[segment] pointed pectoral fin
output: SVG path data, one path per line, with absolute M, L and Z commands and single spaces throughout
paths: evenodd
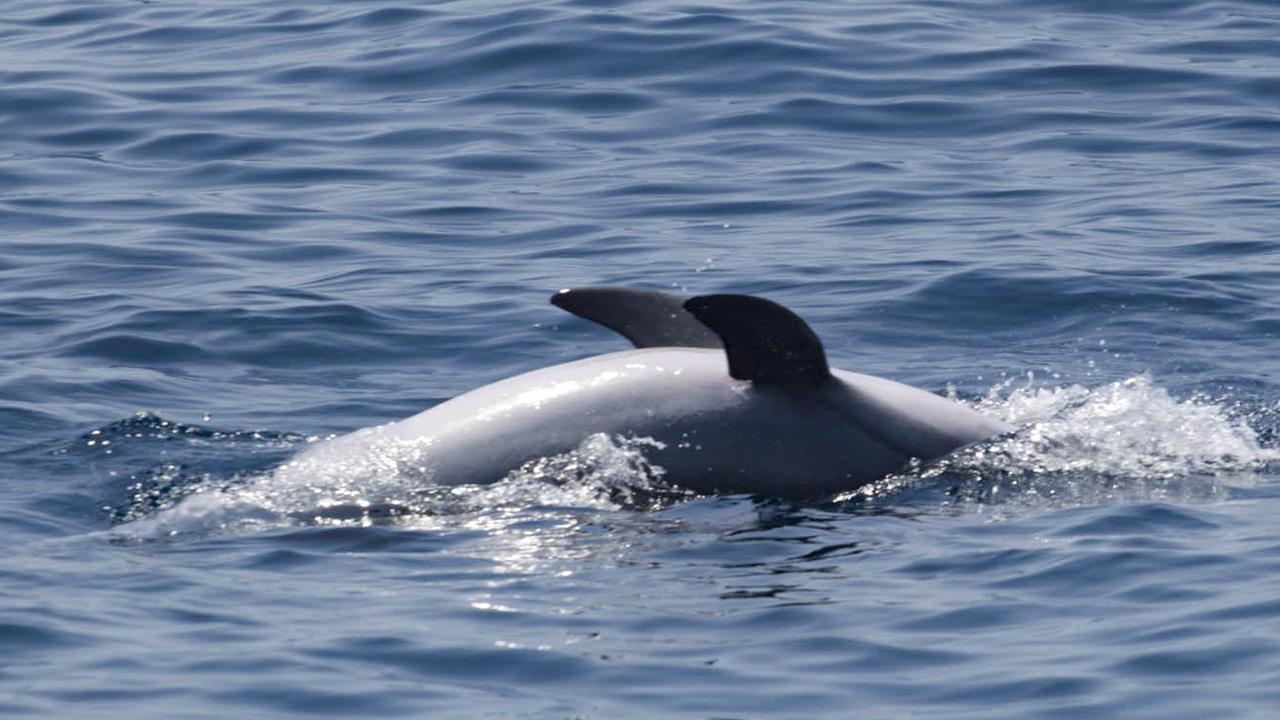
M 552 304 L 586 319 L 596 322 L 620 333 L 639 348 L 667 346 L 716 348 L 722 347 L 720 337 L 686 310 L 683 305 L 685 298 L 660 292 L 616 287 L 587 287 L 561 290 L 551 297 Z
M 730 373 L 734 378 L 774 384 L 816 384 L 828 380 L 831 376 L 821 341 L 804 320 L 783 306 L 762 298 L 744 295 L 719 294 L 694 297 L 684 303 L 684 308 L 718 335 L 723 342 L 728 359 Z

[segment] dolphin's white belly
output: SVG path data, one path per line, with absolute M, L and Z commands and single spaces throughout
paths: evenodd
M 308 456 L 318 461 L 339 461 L 343 456 L 384 448 L 401 466 L 428 481 L 446 485 L 493 482 L 528 460 L 568 452 L 593 433 L 653 438 L 666 446 L 646 453 L 651 462 L 664 468 L 669 479 L 697 491 L 761 492 L 789 496 L 806 496 L 855 487 L 897 470 L 911 455 L 935 455 L 1004 430 L 1004 425 L 938 396 L 887 380 L 838 370 L 831 390 L 799 393 L 730 378 L 724 353 L 715 349 L 663 347 L 616 352 L 529 372 L 473 390 L 402 421 L 359 431 L 314 448 Z M 909 417 L 894 409 L 903 403 L 912 409 Z M 976 417 L 981 427 L 969 432 Z

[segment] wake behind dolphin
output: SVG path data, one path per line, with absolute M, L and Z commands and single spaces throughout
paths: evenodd
M 497 481 L 528 461 L 569 452 L 593 434 L 653 439 L 645 458 L 664 470 L 666 480 L 700 493 L 761 493 L 790 498 L 807 498 L 853 489 L 901 469 L 911 458 L 932 459 L 969 444 L 1014 430 L 1010 425 L 939 396 L 886 379 L 829 368 L 821 341 L 803 320 L 783 306 L 762 298 L 742 295 L 707 295 L 686 299 L 659 292 L 603 287 L 563 290 L 552 297 L 553 304 L 618 331 L 637 347 L 528 372 L 473 390 L 399 422 L 364 429 L 309 449 L 280 470 L 297 470 L 381 458 L 398 472 L 440 485 L 481 484 Z

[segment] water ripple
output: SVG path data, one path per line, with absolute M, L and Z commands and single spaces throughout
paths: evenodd
M 1280 18 L 1265 0 L 1079 0 L 866 4 L 762 1 L 741 6 L 566 0 L 536 6 L 507 0 L 436 4 L 217 0 L 196 4 L 10 0 L 0 21 L 0 421 L 0 538 L 9 551 L 0 563 L 1 710 L 29 717 L 356 714 L 372 717 L 848 717 L 850 707 L 877 718 L 1266 717 L 1276 705 L 1278 544 L 1272 538 L 1280 430 L 1276 238 Z M 1020 431 L 815 508 L 741 496 L 694 498 L 657 484 L 638 447 L 598 441 L 520 469 L 503 484 L 442 492 L 360 463 L 276 475 L 280 463 L 319 438 L 396 419 L 503 376 L 623 346 L 623 340 L 546 305 L 555 288 L 603 283 L 697 292 L 760 292 L 796 308 L 821 335 L 834 364 L 918 384 L 1018 422 Z

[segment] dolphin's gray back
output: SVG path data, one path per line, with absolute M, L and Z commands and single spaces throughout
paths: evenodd
M 964 446 L 1014 431 L 1013 426 L 971 408 L 926 391 L 883 378 L 836 369 L 832 371 L 836 383 L 824 392 L 827 401 L 837 408 L 841 415 L 887 446 L 897 449 L 907 456 L 925 459 L 940 457 Z

